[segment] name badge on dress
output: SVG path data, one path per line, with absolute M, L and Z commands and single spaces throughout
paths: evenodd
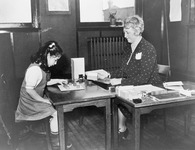
M 138 52 L 135 56 L 135 59 L 138 60 L 140 60 L 142 57 L 142 52 L 139 53 Z

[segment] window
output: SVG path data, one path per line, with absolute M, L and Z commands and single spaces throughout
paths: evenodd
M 0 14 L 0 29 L 17 28 L 38 28 L 38 0 L 21 0 L 17 1 L 9 0 L 0 0 L 0 7 L 1 5 Z
M 96 26 L 103 25 L 108 25 L 110 21 L 110 14 L 114 14 L 116 19 L 117 20 L 121 21 L 128 16 L 135 14 L 135 0 L 77 0 L 77 11 L 78 9 L 77 18 L 77 22 L 79 26 L 86 25 L 98 25 Z
M 195 23 L 195 0 L 191 0 L 190 7 L 190 22 L 188 23 L 193 24 Z

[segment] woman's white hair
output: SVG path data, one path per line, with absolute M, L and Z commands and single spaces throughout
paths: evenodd
M 134 15 L 134 16 L 129 17 L 125 19 L 124 24 L 124 28 L 131 28 L 129 27 L 133 28 L 136 32 L 137 33 L 140 35 L 143 33 L 144 29 L 144 23 L 143 19 L 139 16 L 138 15 Z

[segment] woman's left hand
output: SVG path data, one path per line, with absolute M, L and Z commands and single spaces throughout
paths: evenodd
M 109 72 L 103 71 L 105 72 L 99 72 L 97 73 L 97 77 L 98 79 L 102 79 L 102 80 L 107 78 L 111 78 L 109 77 L 111 76 Z
M 110 79 L 111 86 L 112 85 L 117 85 L 121 84 L 122 80 L 122 78 L 112 78 L 114 79 Z

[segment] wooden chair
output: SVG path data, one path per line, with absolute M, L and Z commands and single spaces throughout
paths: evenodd
M 52 150 L 52 146 L 50 136 L 50 128 L 49 123 L 50 117 L 45 118 L 40 120 L 30 121 L 24 121 L 15 123 L 15 126 L 13 131 L 13 138 L 12 142 L 14 150 L 15 148 L 16 150 L 20 142 L 28 138 L 29 136 L 34 135 L 38 137 L 45 137 L 46 139 L 47 146 L 48 150 Z
M 4 119 L 4 115 L 6 119 L 7 116 L 5 116 L 5 113 L 6 115 L 5 110 L 8 109 L 7 104 L 8 100 L 7 89 L 6 82 L 4 78 L 4 74 L 1 74 L 0 79 L 0 101 L 1 99 L 0 104 L 0 123 L 3 128 L 2 128 L 5 132 L 7 136 L 7 145 L 11 145 L 11 135 L 10 128 L 8 128 L 8 127 L 5 120 Z
M 188 134 L 190 129 L 191 113 L 191 109 L 187 106 L 184 107 L 184 106 L 180 107 L 179 108 L 179 112 L 181 108 L 182 110 L 183 108 L 184 114 L 184 134 L 186 135 Z M 159 69 L 158 71 L 161 78 L 163 82 L 165 82 L 169 81 L 170 73 L 170 66 L 166 65 L 158 64 Z M 167 123 L 166 117 L 167 119 L 166 114 L 166 110 L 164 109 L 162 109 L 163 113 L 161 113 L 163 118 L 163 122 L 165 131 L 166 131 L 166 123 L 167 125 L 166 121 Z
M 158 64 L 158 72 L 163 82 L 167 82 L 169 80 L 170 74 L 170 66 L 166 65 L 165 65 Z
M 158 72 L 160 76 L 162 81 L 165 82 L 167 82 L 169 80 L 170 74 L 170 66 L 166 65 L 158 64 Z M 164 129 L 166 132 L 166 126 L 167 122 L 166 117 L 166 109 L 162 109 L 162 113 L 163 121 Z
M 163 82 L 167 82 L 169 80 L 170 74 L 170 66 L 166 65 L 158 64 L 158 72 L 161 78 L 161 79 Z M 166 123 L 167 125 L 166 121 L 167 123 L 166 116 L 166 109 L 162 109 L 158 110 L 153 110 L 155 111 L 151 112 L 151 116 L 149 113 L 148 116 L 156 117 L 157 118 L 162 118 L 163 120 L 163 124 L 165 132 L 166 130 Z
M 0 114 L 0 122 L 7 136 L 7 145 L 11 145 L 11 141 L 12 137 L 11 139 L 11 134 L 8 129 L 1 115 L 1 112 Z
M 2 108 L 0 114 L 0 122 L 2 125 L 7 135 L 8 139 L 7 144 L 10 145 L 13 150 L 16 150 L 20 141 L 23 139 L 28 137 L 28 135 L 35 134 L 37 134 L 45 136 L 47 144 L 48 150 L 52 150 L 51 142 L 50 137 L 50 130 L 49 121 L 50 117 L 44 118 L 46 119 L 31 121 L 24 121 L 17 123 L 14 120 L 15 116 L 14 111 L 10 110 L 13 108 L 6 109 L 10 106 L 9 101 L 9 96 L 10 92 L 6 77 L 5 78 L 4 74 L 1 74 L 0 79 L 2 93 L 4 93 L 4 96 L 1 95 L 1 99 L 3 99 L 7 105 L 6 107 L 0 107 Z M 33 131 L 33 126 L 38 124 L 44 128 L 42 129 L 46 132 L 38 132 L 34 130 Z M 9 115 L 13 117 L 13 119 L 4 121 L 5 115 L 8 114 L 9 112 Z M 19 97 L 19 92 L 18 95 L 17 100 Z M 22 130 L 24 131 L 26 132 L 22 132 Z M 0 105 L 2 106 L 2 104 Z M 10 125 L 11 123 L 11 127 Z
M 183 107 L 179 107 L 179 111 L 181 111 L 181 108 L 183 112 L 184 110 L 184 117 L 183 115 L 184 121 L 184 134 L 187 135 L 189 133 L 191 121 L 192 112 L 193 108 L 192 110 L 190 105 L 190 107 L 188 106 L 181 106 Z M 164 65 L 158 64 L 159 70 L 159 75 L 160 75 L 163 82 L 165 82 L 169 81 L 170 73 L 170 66 L 166 65 Z M 166 132 L 166 112 L 164 108 L 163 110 L 163 117 L 165 130 Z
M 195 105 L 191 105 L 193 106 L 188 106 L 185 111 L 184 116 L 184 126 L 185 130 L 184 134 L 187 135 L 189 135 L 190 129 L 190 128 L 192 125 L 192 121 L 193 115 L 195 112 L 194 110 L 195 106 Z

